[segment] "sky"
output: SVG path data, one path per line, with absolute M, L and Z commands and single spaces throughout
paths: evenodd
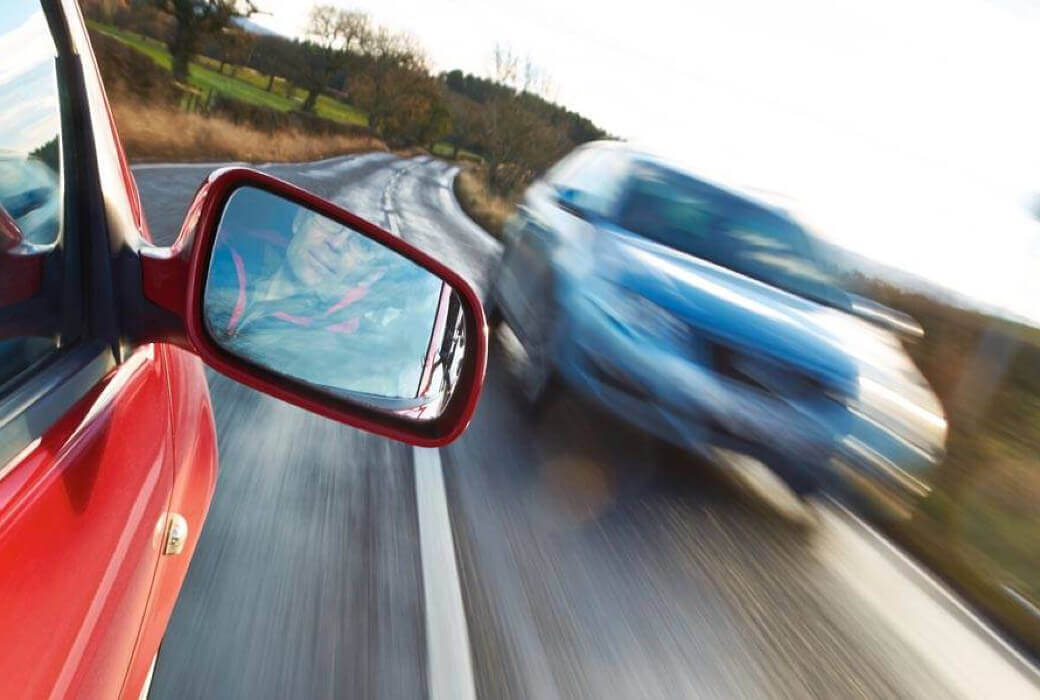
M 0 55 L 5 57 L 0 64 L 0 151 L 12 151 L 23 154 L 28 153 L 54 138 L 60 127 L 57 87 L 54 72 L 54 51 L 48 25 L 37 3 L 17 2 L 0 8 Z
M 1035 73 L 1040 60 L 1040 4 L 1025 0 L 792 0 L 781 4 L 767 0 L 668 3 L 652 0 L 635 3 L 466 0 L 407 2 L 400 0 L 338 0 L 333 4 L 367 12 L 376 22 L 411 33 L 422 42 L 435 69 L 488 74 L 496 42 L 529 57 L 552 77 L 554 100 L 586 115 L 609 132 L 683 163 L 694 171 L 725 182 L 777 192 L 814 230 L 844 246 L 1040 324 L 1040 222 L 1029 213 L 1040 195 L 1040 96 Z M 258 0 L 269 13 L 253 19 L 288 36 L 301 34 L 310 4 L 285 0 Z

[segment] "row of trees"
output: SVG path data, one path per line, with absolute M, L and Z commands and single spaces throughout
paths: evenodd
M 306 93 L 299 109 L 308 112 L 317 111 L 322 94 L 344 100 L 367 114 L 369 127 L 391 144 L 429 146 L 447 141 L 457 154 L 462 148 L 479 154 L 486 162 L 490 187 L 504 194 L 523 184 L 576 144 L 606 136 L 591 121 L 544 98 L 551 88 L 547 76 L 531 60 L 522 60 L 510 50 L 496 48 L 491 76 L 479 77 L 456 70 L 434 76 L 424 50 L 412 36 L 375 24 L 367 14 L 327 5 L 314 5 L 302 39 L 246 32 L 240 20 L 258 12 L 253 0 L 82 0 L 94 15 L 165 41 L 171 54 L 174 78 L 186 82 L 191 59 L 200 53 L 232 67 L 245 65 L 267 76 L 266 90 L 276 90 L 276 78 L 282 78 L 288 96 L 301 89 Z
M 451 115 L 450 130 L 444 139 L 456 149 L 464 148 L 481 154 L 486 159 L 488 183 L 492 190 L 505 194 L 526 183 L 576 145 L 592 140 L 604 138 L 608 135 L 586 118 L 541 97 L 553 91 L 548 74 L 528 58 L 522 59 L 509 49 L 496 46 L 491 77 L 480 77 L 457 70 L 441 74 L 440 79 L 447 93 L 446 99 Z

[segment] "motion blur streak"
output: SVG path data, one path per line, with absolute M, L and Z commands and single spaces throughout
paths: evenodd
M 492 354 L 486 392 L 471 428 L 458 442 L 441 451 L 479 698 L 628 697 L 975 697 L 1038 697 L 1034 678 L 966 616 L 856 523 L 827 505 L 797 521 L 780 516 L 763 498 L 750 495 L 712 466 L 649 438 L 571 396 L 561 396 L 535 421 L 518 394 L 507 328 Z M 223 469 L 211 513 L 161 653 L 152 693 L 155 698 L 422 697 L 428 693 L 419 536 L 410 449 L 317 418 L 211 375 Z M 486 292 L 501 248 L 444 202 L 450 194 L 451 167 L 437 161 L 379 155 L 309 164 L 269 166 L 268 171 L 326 195 L 382 225 L 392 213 L 404 235 L 459 268 Z M 168 241 L 205 168 L 144 168 L 137 173 L 150 222 L 158 241 Z

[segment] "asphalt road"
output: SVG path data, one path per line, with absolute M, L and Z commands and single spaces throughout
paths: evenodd
M 438 576 L 458 571 L 476 693 L 481 698 L 877 697 L 882 698 L 1037 697 L 1036 678 L 930 579 L 841 509 L 824 503 L 813 512 L 815 527 L 795 525 L 770 502 L 740 489 L 708 467 L 663 447 L 564 396 L 535 421 L 516 396 L 507 337 L 493 344 L 486 390 L 473 424 L 460 440 L 440 451 L 458 564 L 437 562 Z M 412 448 L 358 432 L 265 397 L 210 373 L 223 466 L 214 503 L 161 652 L 152 691 L 155 698 L 414 698 L 430 694 L 430 659 Z M 398 232 L 465 273 L 482 291 L 499 247 L 461 213 L 451 194 L 452 167 L 432 159 L 379 155 L 265 168 Z M 137 168 L 145 209 L 157 242 L 172 241 L 188 201 L 208 168 L 178 166 Z

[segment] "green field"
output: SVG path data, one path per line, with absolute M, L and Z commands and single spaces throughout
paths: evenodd
M 234 66 L 234 76 L 218 71 L 219 62 L 199 55 L 189 66 L 189 81 L 191 86 L 206 92 L 210 91 L 254 105 L 284 112 L 300 108 L 306 94 L 302 89 L 294 88 L 292 97 L 286 96 L 287 82 L 282 78 L 276 78 L 272 91 L 266 91 L 268 78 L 254 70 L 240 66 Z M 171 55 L 163 44 L 156 40 L 100 23 L 88 20 L 91 29 L 115 38 L 149 57 L 157 64 L 167 70 L 171 70 Z M 351 124 L 367 125 L 367 116 L 349 104 L 321 95 L 317 101 L 315 111 L 318 116 L 334 121 Z
M 450 144 L 443 142 L 437 142 L 433 147 L 431 151 L 433 155 L 448 158 L 452 157 L 454 150 Z M 460 159 L 467 159 L 476 162 L 483 162 L 483 158 L 474 152 L 464 149 L 460 149 L 458 155 Z

